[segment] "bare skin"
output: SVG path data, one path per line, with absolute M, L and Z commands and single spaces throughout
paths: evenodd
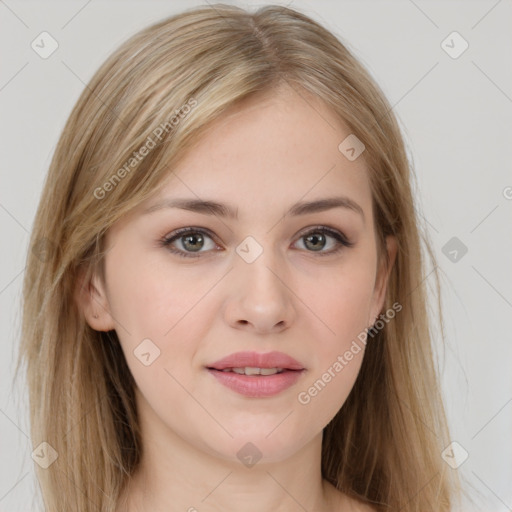
M 244 105 L 217 122 L 171 174 L 162 191 L 114 225 L 108 232 L 104 283 L 96 275 L 82 301 L 88 323 L 97 331 L 115 329 L 137 385 L 136 394 L 144 448 L 141 464 L 119 503 L 118 512 L 163 511 L 205 512 L 239 510 L 246 512 L 339 511 L 368 512 L 372 509 L 344 495 L 320 477 L 322 431 L 344 403 L 358 375 L 364 353 L 363 345 L 325 387 L 306 403 L 297 398 L 306 392 L 373 322 L 382 310 L 390 267 L 379 265 L 368 176 L 363 157 L 350 162 L 337 148 L 350 133 L 321 102 L 285 89 Z M 231 353 L 246 350 L 262 353 L 278 350 L 300 361 L 305 369 L 297 383 L 273 396 L 261 398 L 243 396 L 219 383 L 206 366 Z M 165 207 L 144 212 L 166 198 L 208 199 L 227 204 L 238 210 L 238 219 Z M 183 227 L 205 228 L 196 255 L 181 257 L 157 241 Z M 294 216 L 286 213 L 297 201 L 310 201 L 335 196 L 347 197 L 361 208 L 340 207 Z M 251 264 L 242 258 L 235 250 L 250 235 L 263 251 Z M 133 352 L 147 338 L 160 352 L 150 365 L 144 365 Z M 247 468 L 236 454 L 249 443 L 261 457 L 256 464 Z M 173 240 L 171 247 L 182 253 L 191 253 L 190 234 Z M 353 246 L 338 245 L 333 235 L 317 232 L 323 225 L 343 234 Z M 388 237 L 387 248 L 392 264 L 396 254 L 395 240 Z

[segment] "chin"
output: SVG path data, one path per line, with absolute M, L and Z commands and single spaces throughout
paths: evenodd
M 265 424 L 254 425 L 252 429 L 238 430 L 230 430 L 233 438 L 223 434 L 214 444 L 211 439 L 206 439 L 207 450 L 212 455 L 225 461 L 241 463 L 249 467 L 257 463 L 258 465 L 276 463 L 288 459 L 301 449 L 313 436 L 306 438 L 303 429 L 299 434 L 283 428 L 279 433 L 278 421 L 270 428 Z

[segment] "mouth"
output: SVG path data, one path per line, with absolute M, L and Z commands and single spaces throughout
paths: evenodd
M 230 372 L 235 373 L 240 375 L 255 376 L 267 376 L 282 373 L 285 371 L 302 371 L 300 370 L 293 370 L 281 368 L 269 368 L 247 367 L 241 367 L 237 368 L 225 368 L 221 370 L 214 368 L 207 368 L 210 370 L 225 372 Z
M 205 367 L 209 373 L 215 376 L 216 380 L 228 388 L 244 396 L 256 398 L 270 397 L 280 393 L 295 384 L 306 371 L 302 364 L 285 354 L 278 352 L 273 352 L 265 354 L 260 354 L 253 352 L 238 352 Z

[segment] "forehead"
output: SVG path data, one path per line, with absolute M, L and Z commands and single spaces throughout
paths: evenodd
M 371 215 L 371 195 L 365 162 L 362 156 L 353 161 L 348 160 L 337 147 L 350 133 L 346 125 L 319 99 L 305 92 L 286 88 L 275 91 L 254 97 L 231 108 L 212 124 L 181 159 L 158 192 L 141 206 L 145 209 L 150 205 L 168 198 L 211 199 L 235 206 L 239 219 L 279 212 L 298 202 L 339 195 L 351 198 Z

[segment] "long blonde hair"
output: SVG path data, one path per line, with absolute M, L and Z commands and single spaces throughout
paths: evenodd
M 412 174 L 397 121 L 384 95 L 359 62 L 334 35 L 301 12 L 278 6 L 265 6 L 252 14 L 238 7 L 219 4 L 191 9 L 155 24 L 134 35 L 105 61 L 82 93 L 67 122 L 53 157 L 34 223 L 24 280 L 22 335 L 17 370 L 25 362 L 29 392 L 32 447 L 46 441 L 59 457 L 47 468 L 35 466 L 47 512 L 94 511 L 114 512 L 120 495 L 139 462 L 142 448 L 134 397 L 135 384 L 114 331 L 100 333 L 90 328 L 76 303 L 77 284 L 87 281 L 95 269 L 102 272 L 104 234 L 116 221 L 155 192 L 180 158 L 223 112 L 245 100 L 284 84 L 319 97 L 363 143 L 373 198 L 375 222 L 383 258 L 384 236 L 395 235 L 399 249 L 389 280 L 385 309 L 398 302 L 403 309 L 368 343 L 360 373 L 348 399 L 323 432 L 321 475 L 338 489 L 381 510 L 402 510 L 406 512 L 449 512 L 458 486 L 453 470 L 442 461 L 441 452 L 450 442 L 434 363 L 425 288 L 426 275 L 421 246 L 422 241 L 435 262 L 415 209 L 411 185 Z M 144 157 L 135 161 L 133 155 L 149 141 L 157 142 Z M 165 136 L 156 137 L 158 126 Z M 432 271 L 438 288 L 437 270 Z

